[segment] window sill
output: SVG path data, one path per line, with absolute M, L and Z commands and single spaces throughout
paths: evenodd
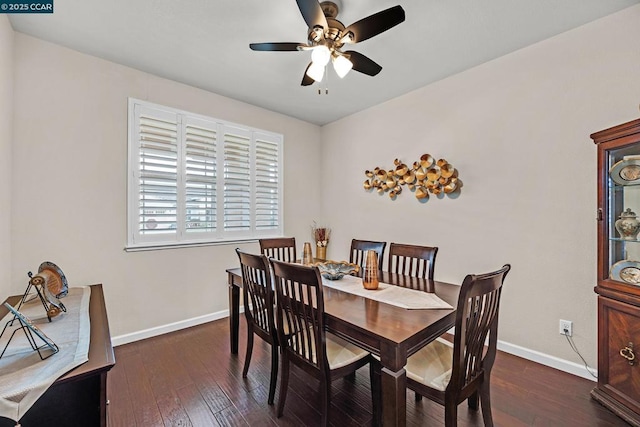
M 125 246 L 124 251 L 127 252 L 132 252 L 151 251 L 172 249 L 189 248 L 211 246 L 229 245 L 258 242 L 258 238 L 249 238 L 247 239 L 242 239 L 208 242 L 179 243 L 173 244 L 145 244 Z

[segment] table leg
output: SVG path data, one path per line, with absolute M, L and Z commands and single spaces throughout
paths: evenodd
M 383 426 L 392 426 L 405 427 L 406 423 L 406 372 L 403 367 L 399 371 L 395 372 L 387 368 L 383 367 L 381 373 L 381 381 L 383 408 Z
M 381 373 L 382 406 L 383 426 L 393 426 L 406 427 L 406 372 L 404 368 L 407 362 L 407 350 L 406 346 L 402 344 L 398 345 L 382 342 L 380 350 L 380 357 L 382 366 Z
M 230 314 L 229 312 L 230 330 L 230 338 L 231 354 L 238 354 L 239 328 L 239 310 L 240 290 L 238 286 L 234 286 L 230 277 L 229 286 L 229 306 Z

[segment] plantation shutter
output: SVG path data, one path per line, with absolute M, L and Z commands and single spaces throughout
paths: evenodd
M 186 233 L 215 232 L 216 228 L 217 202 L 217 170 L 216 166 L 217 144 L 217 124 L 213 122 L 188 118 L 186 120 L 184 133 L 185 145 L 184 151 L 185 159 L 185 188 L 184 219 Z
M 278 230 L 281 224 L 280 213 L 280 161 L 279 140 L 270 135 L 256 132 L 255 135 L 255 226 L 256 230 Z
M 283 234 L 282 201 L 282 135 L 129 98 L 128 163 L 127 250 L 144 250 L 152 247 L 197 245 L 227 241 L 279 236 Z
M 177 185 L 178 169 L 178 119 L 176 114 L 171 113 L 146 107 L 138 106 L 140 110 L 136 120 L 135 131 L 139 153 L 138 159 L 136 178 L 138 200 L 137 205 L 138 211 L 136 229 L 140 236 L 153 236 L 176 233 L 176 222 L 178 190 Z
M 251 230 L 251 171 L 250 167 L 251 137 L 250 133 L 245 130 L 226 125 L 224 136 L 224 153 L 223 157 L 224 171 L 224 199 L 223 203 L 224 213 L 224 230 L 232 232 L 246 232 Z

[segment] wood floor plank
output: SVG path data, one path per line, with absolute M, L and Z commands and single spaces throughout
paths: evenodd
M 213 379 L 202 381 L 198 384 L 200 392 L 213 414 L 216 414 L 225 410 L 234 405 L 216 382 Z
M 221 411 L 216 413 L 215 416 L 218 423 L 222 426 L 232 427 L 241 426 L 250 426 L 234 406 L 230 406 Z
M 273 405 L 265 405 L 268 399 L 268 392 L 271 361 L 271 349 L 270 345 L 256 337 L 254 345 L 253 355 L 247 378 L 242 378 L 241 373 L 244 363 L 244 344 L 240 349 L 240 356 L 230 356 L 227 350 L 216 349 L 220 358 L 229 360 L 228 373 L 222 376 L 216 376 L 221 387 L 232 400 L 239 411 L 251 425 L 255 424 L 297 426 L 301 425 L 300 421 L 294 416 L 277 419 Z M 243 328 L 240 336 L 247 333 Z M 241 391 L 238 387 L 239 383 L 243 386 Z
M 194 427 L 216 427 L 220 425 L 204 400 L 196 385 L 194 384 L 182 387 L 176 391 L 191 422 Z
M 192 424 L 182 403 L 175 390 L 171 390 L 161 394 L 156 394 L 156 400 L 165 425 L 169 425 L 179 427 L 192 427 Z
M 127 362 L 123 364 L 128 380 L 129 394 L 131 397 L 131 404 L 134 409 L 134 417 L 133 421 L 139 426 L 165 426 L 161 414 L 157 405 L 155 396 L 152 388 L 150 384 L 148 374 L 144 366 L 144 362 L 138 353 L 134 353 L 129 357 L 125 359 Z M 111 407 L 109 412 L 116 411 L 121 412 L 120 408 Z M 113 390 L 111 394 L 119 392 L 117 390 Z
M 144 363 L 146 371 L 150 373 L 149 382 L 155 396 L 158 407 L 165 423 L 173 426 L 188 427 L 192 425 L 179 397 L 176 392 L 178 388 L 193 383 L 183 369 L 175 356 L 174 347 L 168 344 L 166 340 L 161 340 L 156 337 L 147 341 L 146 345 L 140 350 L 140 355 Z
M 332 393 L 331 401 L 334 406 L 351 419 L 358 425 L 368 425 L 372 423 L 371 415 L 372 405 L 369 389 L 365 391 L 346 380 L 338 379 L 336 383 L 340 382 L 344 384 L 335 385 L 341 388 L 340 391 Z M 368 402 L 361 402 L 368 399 Z
M 318 382 L 293 365 L 284 416 L 277 419 L 274 406 L 267 405 L 267 398 L 271 365 L 270 346 L 256 337 L 248 378 L 242 378 L 246 340 L 246 325 L 243 317 L 241 321 L 239 355 L 230 355 L 228 319 L 224 319 L 115 348 L 117 364 L 109 375 L 108 387 L 109 405 L 109 426 L 136 427 L 190 425 L 195 427 L 224 426 L 318 426 L 320 422 Z M 498 427 L 628 427 L 626 423 L 590 398 L 593 382 L 498 351 L 492 377 L 492 400 L 494 424 Z M 339 379 L 332 383 L 331 425 L 336 427 L 372 425 L 368 366 L 357 371 L 355 382 Z M 407 392 L 407 426 L 444 425 L 444 408 L 425 398 L 415 403 L 413 392 Z M 458 426 L 463 427 L 483 427 L 482 412 L 470 410 L 464 402 L 458 409 Z M 276 397 L 280 387 L 278 383 Z
M 154 372 L 158 373 L 158 379 L 161 379 L 164 386 L 176 389 L 193 384 L 193 382 L 182 362 L 182 357 L 183 349 L 175 345 L 169 340 L 158 339 L 150 340 L 150 344 L 149 352 L 144 354 L 148 366 L 153 368 Z
M 133 411 L 132 400 L 126 374 L 125 367 L 123 364 L 117 364 L 109 371 L 108 378 L 108 387 L 109 391 L 116 390 L 119 392 L 108 392 L 109 407 L 107 407 L 108 413 L 108 424 L 112 427 L 136 427 L 135 422 L 135 416 Z M 119 409 L 117 411 L 110 411 L 111 406 Z

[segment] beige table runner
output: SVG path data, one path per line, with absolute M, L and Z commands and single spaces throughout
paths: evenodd
M 0 360 L 0 416 L 18 421 L 46 390 L 63 374 L 87 361 L 90 337 L 89 302 L 91 291 L 89 287 L 69 288 L 69 293 L 62 301 L 68 311 L 56 317 L 49 324 L 43 306 L 37 298 L 22 305 L 19 311 L 24 314 L 59 347 L 59 352 L 44 360 L 30 346 L 23 331 L 18 331 L 11 340 L 4 355 Z M 16 319 L 13 327 L 9 326 L 0 340 L 0 351 L 6 344 L 14 328 L 21 326 Z M 13 316 L 10 312 L 0 323 L 0 331 Z M 43 355 L 51 354 L 49 350 L 42 349 Z M 43 344 L 36 336 L 35 338 L 37 345 Z M 56 420 L 52 420 L 53 426 Z
M 324 286 L 392 305 L 407 309 L 452 309 L 452 306 L 440 298 L 434 293 L 429 293 L 418 290 L 411 289 L 380 282 L 378 290 L 368 290 L 363 287 L 362 278 L 346 275 L 342 279 L 333 281 L 325 278 L 322 279 Z

